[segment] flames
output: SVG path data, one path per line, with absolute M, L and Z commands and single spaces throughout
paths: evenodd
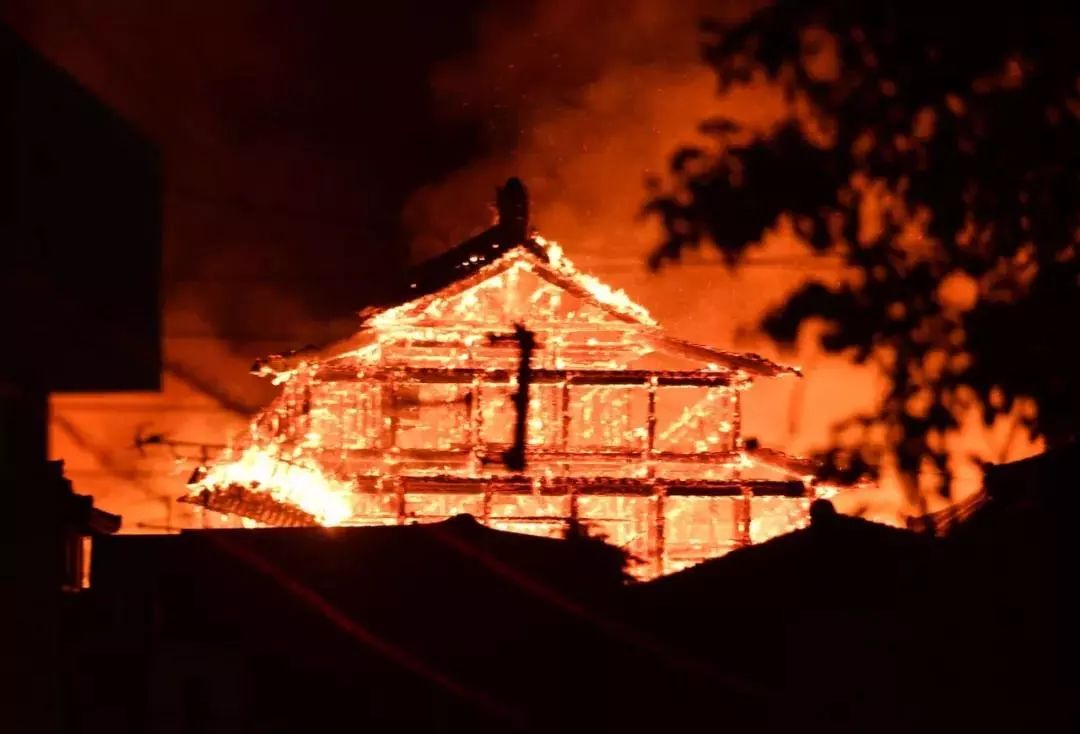
M 656 327 L 658 323 L 645 308 L 629 297 L 623 290 L 613 288 L 591 275 L 581 272 L 565 255 L 561 247 L 557 242 L 548 240 L 537 234 L 534 240 L 545 249 L 551 266 L 562 275 L 582 288 L 598 301 L 618 312 L 627 314 L 633 317 L 639 322 L 646 325 Z
M 271 525 L 373 525 L 436 521 L 469 512 L 491 528 L 559 537 L 573 520 L 628 552 L 631 573 L 643 579 L 671 572 L 749 543 L 759 542 L 805 524 L 812 488 L 805 463 L 777 452 L 766 455 L 742 444 L 740 395 L 752 384 L 745 364 L 768 362 L 753 355 L 735 355 L 662 337 L 656 321 L 629 296 L 578 270 L 555 243 L 536 237 L 536 247 L 521 246 L 489 259 L 470 255 L 465 274 L 442 289 L 369 316 L 354 338 L 301 361 L 274 357 L 259 370 L 283 387 L 275 401 L 256 416 L 233 449 L 189 484 L 190 501 L 216 512 L 248 517 Z M 527 445 L 532 455 L 526 472 L 509 472 L 493 461 L 512 441 L 515 351 L 491 346 L 486 336 L 508 319 L 534 324 L 544 353 L 532 357 L 538 380 L 531 393 Z M 775 367 L 754 374 L 773 376 L 787 371 Z
M 490 260 L 474 254 L 460 264 L 464 267 L 482 265 L 476 272 L 476 279 L 482 280 L 485 272 L 492 272 L 502 264 L 511 263 L 511 271 L 534 272 L 537 267 L 546 267 L 567 284 L 587 294 L 598 303 L 621 315 L 648 327 L 660 326 L 646 308 L 634 301 L 624 290 L 613 288 L 595 277 L 579 270 L 564 253 L 562 247 L 556 242 L 535 234 L 532 240 L 544 250 L 547 262 L 543 264 L 523 250 L 515 250 Z M 417 312 L 417 303 L 424 303 L 424 311 L 431 313 L 440 313 L 445 309 L 446 299 L 437 296 L 385 309 L 372 315 L 366 323 L 376 329 L 395 329 L 408 321 L 409 315 Z M 478 302 L 473 298 L 469 305 L 474 312 Z M 378 345 L 373 345 L 367 348 L 368 353 L 374 353 Z
M 197 482 L 189 485 L 189 490 L 195 494 L 208 489 L 237 486 L 256 493 L 265 493 L 276 501 L 292 505 L 309 514 L 321 525 L 330 526 L 341 524 L 353 515 L 352 485 L 329 477 L 310 460 L 302 455 L 288 457 L 281 455 L 279 446 L 248 446 L 236 460 L 218 462 Z

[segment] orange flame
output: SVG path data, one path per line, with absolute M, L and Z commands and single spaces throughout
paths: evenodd
M 280 456 L 274 447 L 250 446 L 234 461 L 227 461 L 216 464 L 203 479 L 188 488 L 195 494 L 205 489 L 235 485 L 243 486 L 250 491 L 268 493 L 275 500 L 291 504 L 312 515 L 320 524 L 329 526 L 338 525 L 353 515 L 352 487 L 349 483 L 336 480 L 328 476 L 304 457 L 286 459 Z

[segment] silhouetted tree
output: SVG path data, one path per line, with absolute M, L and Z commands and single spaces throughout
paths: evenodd
M 754 136 L 730 119 L 707 120 L 701 127 L 716 146 L 686 147 L 672 157 L 673 189 L 653 199 L 647 207 L 663 219 L 668 236 L 650 260 L 653 268 L 678 259 L 683 251 L 710 242 L 735 267 L 783 216 L 814 252 L 842 258 L 852 276 L 841 283 L 810 281 L 765 319 L 762 327 L 773 339 L 790 345 L 807 319 L 824 319 L 823 348 L 879 363 L 892 384 L 875 411 L 843 423 L 827 456 L 832 467 L 863 472 L 891 451 L 907 478 L 930 465 L 949 482 L 944 437 L 964 411 L 978 405 L 988 423 L 1003 414 L 1017 415 L 1022 425 L 1053 443 L 1075 438 L 1080 408 L 1080 246 L 1080 48 L 1074 19 L 1030 2 L 1008 10 L 986 5 L 970 10 L 926 0 L 778 2 L 730 29 L 705 21 L 705 59 L 717 72 L 720 91 L 766 80 L 782 87 L 790 115 L 767 136 Z M 1029 397 L 1038 410 L 1023 410 Z

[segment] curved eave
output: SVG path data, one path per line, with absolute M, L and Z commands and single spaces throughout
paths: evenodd
M 779 450 L 760 447 L 748 448 L 745 451 L 756 463 L 782 473 L 787 476 L 804 480 L 815 477 L 820 468 L 820 464 L 812 459 L 791 455 Z
M 506 270 L 524 259 L 538 276 L 599 308 L 624 323 L 641 330 L 642 339 L 658 352 L 670 354 L 752 377 L 777 377 L 790 374 L 801 376 L 799 368 L 779 364 L 757 354 L 730 352 L 668 336 L 651 319 L 643 320 L 641 314 L 648 318 L 647 311 L 627 298 L 628 308 L 618 308 L 593 292 L 587 284 L 578 280 L 584 277 L 566 261 L 567 268 L 561 269 L 550 261 L 547 250 L 534 238 L 510 248 L 496 247 L 495 256 L 474 254 L 474 243 L 488 244 L 489 239 L 487 233 L 473 240 L 467 252 L 453 251 L 440 258 L 439 267 L 434 269 L 444 277 L 437 281 L 429 274 L 425 280 L 415 283 L 414 298 L 380 308 L 368 309 L 360 314 L 360 329 L 351 337 L 320 348 L 311 347 L 266 357 L 255 362 L 251 371 L 258 375 L 279 375 L 294 369 L 304 362 L 316 362 L 339 358 L 375 343 L 379 330 L 377 316 L 391 312 L 405 324 L 422 313 L 435 299 L 452 297 Z
M 642 332 L 642 339 L 658 352 L 671 354 L 735 372 L 742 372 L 751 377 L 780 377 L 786 375 L 802 376 L 802 372 L 796 367 L 779 364 L 757 354 L 730 352 L 672 337 L 656 329 L 649 329 Z M 280 374 L 294 369 L 304 362 L 322 362 L 345 357 L 350 353 L 375 344 L 378 338 L 378 330 L 373 328 L 363 328 L 351 337 L 321 348 L 311 347 L 283 354 L 270 355 L 256 361 L 252 368 L 253 374 L 264 375 Z
M 672 337 L 657 330 L 651 333 L 643 334 L 643 338 L 657 351 L 671 354 L 736 371 L 741 371 L 751 376 L 766 377 L 778 377 L 786 375 L 803 376 L 799 368 L 780 364 L 754 353 L 744 353 L 730 352 Z
M 251 372 L 258 376 L 276 375 L 294 370 L 302 364 L 312 362 L 321 362 L 342 357 L 376 343 L 377 335 L 374 330 L 362 328 L 354 335 L 322 347 L 310 346 L 284 353 L 268 355 L 257 359 L 251 367 Z

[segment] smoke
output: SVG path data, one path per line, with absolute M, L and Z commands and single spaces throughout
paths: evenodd
M 785 111 L 779 93 L 761 84 L 719 98 L 711 71 L 699 59 L 698 21 L 705 15 L 735 23 L 761 4 L 755 1 L 533 0 L 494 3 L 476 20 L 476 0 L 432 6 L 419 0 L 296 10 L 296 4 L 245 0 L 229 3 L 146 4 L 137 0 L 111 0 L 108 10 L 83 0 L 55 5 L 24 2 L 5 16 L 25 38 L 161 146 L 165 169 L 164 231 L 166 360 L 184 374 L 167 374 L 161 395 L 58 397 L 53 453 L 66 459 L 82 490 L 99 496 L 133 528 L 141 517 L 159 525 L 178 522 L 174 498 L 183 488 L 168 456 L 158 463 L 132 453 L 131 439 L 140 424 L 180 439 L 218 443 L 244 422 L 230 406 L 265 404 L 267 385 L 245 374 L 252 357 L 337 337 L 354 323 L 349 317 L 400 265 L 404 225 L 415 261 L 445 249 L 489 223 L 494 187 L 510 175 L 522 176 L 531 189 L 534 222 L 581 266 L 642 301 L 671 333 L 718 346 L 756 351 L 804 366 L 807 380 L 763 382 L 749 397 L 744 427 L 765 444 L 802 453 L 826 441 L 831 423 L 871 402 L 878 387 L 869 371 L 855 371 L 842 359 L 821 355 L 808 334 L 794 355 L 780 355 L 753 330 L 760 316 L 810 275 L 840 277 L 827 263 L 807 262 L 797 244 L 782 232 L 770 234 L 757 264 L 734 273 L 702 260 L 650 275 L 644 260 L 659 239 L 659 223 L 639 217 L 651 177 L 661 179 L 676 147 L 699 139 L 698 123 L 719 113 L 764 128 Z M 63 425 L 78 429 L 95 450 L 79 445 Z
M 577 254 L 603 251 L 613 240 L 633 239 L 636 253 L 654 240 L 637 216 L 646 195 L 646 180 L 663 172 L 667 158 L 676 146 L 694 138 L 701 120 L 720 112 L 731 113 L 750 123 L 766 124 L 781 113 L 780 97 L 764 89 L 748 90 L 729 100 L 717 100 L 713 75 L 699 59 L 698 21 L 707 14 L 732 22 L 746 15 L 756 3 L 681 2 L 665 3 L 643 0 L 625 2 L 560 0 L 534 3 L 526 16 L 495 10 L 479 22 L 477 49 L 472 53 L 439 66 L 430 83 L 445 119 L 478 121 L 486 134 L 487 154 L 411 197 L 404 219 L 413 237 L 413 259 L 421 259 L 449 247 L 489 220 L 483 204 L 491 199 L 492 186 L 509 175 L 520 175 L 531 189 L 535 222 L 549 235 L 568 240 Z
M 132 447 L 136 432 L 145 431 L 192 443 L 219 444 L 245 424 L 245 414 L 265 404 L 274 391 L 248 373 L 253 357 L 339 336 L 343 325 L 326 314 L 345 313 L 363 296 L 363 281 L 341 276 L 363 271 L 356 261 L 371 254 L 358 234 L 362 227 L 340 215 L 344 210 L 371 224 L 362 200 L 343 182 L 349 175 L 332 153 L 346 133 L 337 129 L 361 114 L 350 107 L 336 117 L 310 110 L 301 94 L 275 94 L 277 89 L 303 86 L 308 78 L 326 78 L 299 63 L 306 39 L 266 13 L 262 3 L 232 3 L 229 8 L 159 7 L 126 0 L 111 3 L 113 13 L 78 0 L 49 7 L 27 4 L 5 7 L 4 16 L 30 45 L 159 146 L 162 162 L 164 368 L 161 392 L 53 396 L 50 453 L 61 460 L 81 492 L 94 494 L 100 506 L 123 515 L 127 531 L 191 524 L 190 508 L 175 503 L 193 463 L 178 463 L 170 452 L 152 448 L 140 453 Z M 313 241 L 335 254 L 337 260 L 326 264 L 310 258 Z M 254 16 L 263 18 L 263 33 L 237 32 L 253 26 Z M 388 258 L 370 257 L 366 270 L 381 268 Z M 198 461 L 198 449 L 184 452 Z
M 823 361 L 812 347 L 794 355 L 779 355 L 754 329 L 762 314 L 807 278 L 829 265 L 802 261 L 792 268 L 783 264 L 802 255 L 797 243 L 780 231 L 769 235 L 761 258 L 774 264 L 731 272 L 711 262 L 693 262 L 653 275 L 645 269 L 646 256 L 660 240 L 659 222 L 640 216 L 653 182 L 663 181 L 671 154 L 682 145 L 704 141 L 698 129 L 703 120 L 722 115 L 762 131 L 785 116 L 786 109 L 781 92 L 761 82 L 720 97 L 712 71 L 700 58 L 699 22 L 706 16 L 731 24 L 744 18 L 762 3 L 749 2 L 559 1 L 534 3 L 527 15 L 493 11 L 479 22 L 475 50 L 438 66 L 430 82 L 445 119 L 482 121 L 488 152 L 443 179 L 414 193 L 403 216 L 413 239 L 412 259 L 419 261 L 451 246 L 489 222 L 493 186 L 512 174 L 523 178 L 531 192 L 533 223 L 548 237 L 559 241 L 575 262 L 642 301 L 668 330 L 696 341 L 769 353 L 805 364 Z M 821 441 L 838 408 L 818 411 L 818 403 L 828 399 L 854 410 L 875 387 L 864 378 L 854 400 L 827 398 L 814 382 L 793 393 L 791 384 L 764 385 L 755 392 L 747 429 L 770 444 L 802 451 Z
M 412 260 L 421 260 L 450 247 L 489 222 L 493 186 L 512 174 L 522 177 L 530 190 L 533 222 L 548 238 L 558 240 L 576 263 L 641 301 L 667 329 L 684 337 L 713 344 L 768 352 L 773 348 L 756 337 L 754 327 L 763 312 L 806 277 L 804 270 L 748 269 L 736 274 L 709 263 L 690 264 L 654 276 L 645 269 L 646 256 L 660 240 L 660 222 L 641 217 L 651 181 L 663 181 L 669 158 L 679 146 L 703 140 L 698 129 L 702 121 L 722 114 L 757 129 L 766 129 L 786 113 L 781 93 L 763 83 L 720 97 L 712 71 L 700 59 L 699 21 L 707 16 L 734 24 L 762 3 L 693 1 L 680 3 L 559 0 L 533 3 L 526 15 L 495 10 L 480 20 L 475 50 L 438 66 L 431 79 L 432 91 L 446 120 L 478 120 L 486 132 L 486 153 L 441 180 L 415 192 L 403 215 L 412 237 Z M 774 444 L 806 446 L 807 441 L 778 432 L 788 420 L 750 420 L 750 429 Z M 785 384 L 757 415 L 786 415 L 791 398 Z M 773 237 L 766 257 L 799 252 L 790 238 Z M 804 392 L 803 402 L 813 401 L 814 391 Z
M 430 81 L 445 120 L 481 122 L 487 152 L 443 179 L 414 192 L 403 215 L 412 239 L 412 260 L 420 260 L 447 249 L 490 222 L 493 187 L 512 174 L 522 177 L 530 189 L 533 223 L 580 265 L 640 300 L 669 331 L 693 340 L 760 353 L 804 367 L 808 376 L 803 381 L 765 381 L 748 396 L 744 422 L 746 433 L 778 448 L 802 454 L 828 443 L 832 426 L 844 417 L 871 407 L 885 385 L 872 369 L 855 367 L 843 357 L 823 354 L 811 329 L 804 333 L 794 353 L 781 354 L 756 328 L 762 316 L 810 277 L 833 283 L 846 276 L 835 263 L 810 257 L 790 233 L 781 228 L 766 234 L 753 262 L 733 273 L 703 255 L 656 275 L 646 272 L 645 258 L 660 240 L 659 223 L 640 217 L 653 181 L 663 181 L 669 158 L 682 145 L 705 142 L 698 125 L 721 115 L 763 132 L 788 113 L 780 90 L 759 82 L 719 97 L 712 72 L 699 56 L 698 22 L 706 16 L 728 23 L 740 21 L 763 3 L 749 2 L 556 0 L 534 3 L 526 14 L 496 8 L 479 21 L 475 50 L 438 66 Z M 869 516 L 894 517 L 897 492 L 857 499 Z M 986 455 L 995 439 L 978 430 L 965 431 L 967 451 Z M 958 476 L 958 494 L 976 489 L 979 475 Z

